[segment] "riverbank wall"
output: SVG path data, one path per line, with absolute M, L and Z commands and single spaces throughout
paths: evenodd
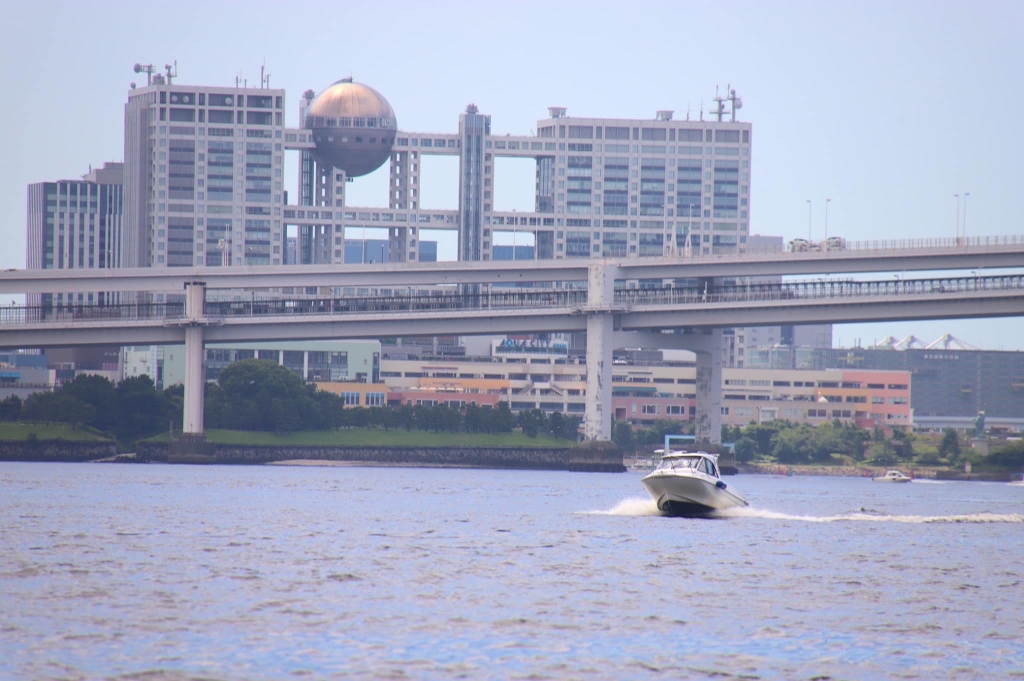
M 373 465 L 390 465 L 586 471 L 597 472 L 621 472 L 625 470 L 620 457 L 595 455 L 592 451 L 582 454 L 577 448 L 455 447 L 291 446 L 267 445 L 228 445 L 218 444 L 204 462 L 193 456 L 180 462 L 231 465 L 256 465 L 290 461 L 311 461 L 359 463 Z M 177 462 L 173 449 L 166 443 L 138 443 L 136 453 L 139 458 L 152 461 Z
M 878 477 L 884 475 L 889 468 L 882 468 L 863 466 L 824 465 L 789 465 L 770 463 L 746 463 L 738 467 L 740 473 L 753 474 L 809 476 L 852 477 Z M 935 479 L 939 471 L 934 468 L 922 468 L 902 466 L 889 467 L 898 468 L 912 477 L 918 478 Z
M 21 441 L 0 441 L 0 461 L 17 462 L 87 462 L 116 456 L 118 452 L 115 442 L 50 440 L 23 440 Z

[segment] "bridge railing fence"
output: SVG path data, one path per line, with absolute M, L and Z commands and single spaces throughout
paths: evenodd
M 684 256 L 692 259 L 734 257 L 738 254 L 754 256 L 797 252 L 818 253 L 826 256 L 850 251 L 887 252 L 909 250 L 948 250 L 960 248 L 987 247 L 1024 244 L 1024 235 L 1002 235 L 998 236 L 957 237 L 939 237 L 880 240 L 840 240 L 831 242 L 798 240 L 796 245 L 791 242 L 776 244 L 742 244 L 737 246 L 712 246 L 707 254 L 696 250 Z M 680 252 L 673 251 L 672 256 L 684 255 Z
M 8 325 L 94 321 L 154 320 L 179 318 L 184 316 L 184 303 L 131 303 L 129 304 L 102 304 L 24 306 L 0 307 L 0 325 Z
M 955 277 L 914 280 L 897 278 L 881 281 L 819 280 L 731 287 L 707 291 L 696 289 L 634 289 L 616 291 L 616 303 L 629 306 L 656 305 L 696 305 L 713 303 L 793 301 L 844 298 L 871 298 L 953 294 L 980 291 L 1024 291 L 1024 275 L 1003 275 L 988 277 Z
M 938 295 L 983 291 L 1024 291 L 1024 274 L 978 277 L 950 277 L 926 279 L 907 279 L 896 276 L 891 280 L 858 281 L 854 280 L 822 279 L 768 284 L 754 284 L 712 289 L 672 288 L 616 289 L 614 301 L 623 306 L 716 304 L 720 303 L 813 300 L 835 298 L 867 298 Z M 252 299 L 248 301 L 206 301 L 205 313 L 209 317 L 282 317 L 298 315 L 319 316 L 432 312 L 491 312 L 514 309 L 574 310 L 587 304 L 586 290 L 562 291 L 507 291 L 487 293 L 314 299 Z M 131 303 L 126 304 L 19 307 L 0 307 L 0 325 L 99 321 L 154 320 L 182 318 L 185 313 L 183 303 Z

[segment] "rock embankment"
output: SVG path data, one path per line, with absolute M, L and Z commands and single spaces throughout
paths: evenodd
M 99 460 L 117 455 L 116 444 L 112 442 L 92 441 L 36 440 L 32 441 L 0 441 L 0 461 L 35 462 L 82 462 Z
M 622 471 L 621 454 L 616 462 L 605 456 L 588 454 L 584 456 L 575 448 L 459 447 L 288 446 L 270 445 L 226 445 L 218 444 L 206 463 L 248 465 L 300 460 L 307 461 L 343 462 L 390 465 L 556 470 Z M 168 444 L 140 443 L 137 448 L 138 455 L 153 461 L 168 461 Z M 195 464 L 199 460 L 188 460 Z
M 875 477 L 884 475 L 887 469 L 883 468 L 835 465 L 789 465 L 766 463 L 747 463 L 739 466 L 739 473 L 754 474 L 816 476 L 851 477 Z M 897 467 L 907 474 L 917 478 L 936 478 L 936 473 L 935 469 L 925 468 Z

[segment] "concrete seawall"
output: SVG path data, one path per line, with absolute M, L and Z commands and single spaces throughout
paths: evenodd
M 36 441 L 0 441 L 0 461 L 21 462 L 87 462 L 117 456 L 117 448 L 114 442 L 48 440 L 38 440 Z
M 620 472 L 624 470 L 620 454 L 602 456 L 572 448 L 459 447 L 374 447 L 338 446 L 216 445 L 214 454 L 204 457 L 176 458 L 167 444 L 140 443 L 136 448 L 138 456 L 153 461 L 160 461 L 238 465 L 254 465 L 296 460 L 343 462 L 390 465 L 498 468 L 504 469 L 571 470 L 577 471 Z

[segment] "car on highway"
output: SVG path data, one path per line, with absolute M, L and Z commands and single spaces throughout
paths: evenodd
M 789 241 L 789 251 L 792 252 L 808 252 L 806 251 L 816 250 L 813 243 L 808 240 L 797 238 Z
M 823 243 L 823 250 L 828 251 L 837 251 L 846 250 L 846 240 L 842 237 L 834 236 L 832 237 L 828 237 Z

